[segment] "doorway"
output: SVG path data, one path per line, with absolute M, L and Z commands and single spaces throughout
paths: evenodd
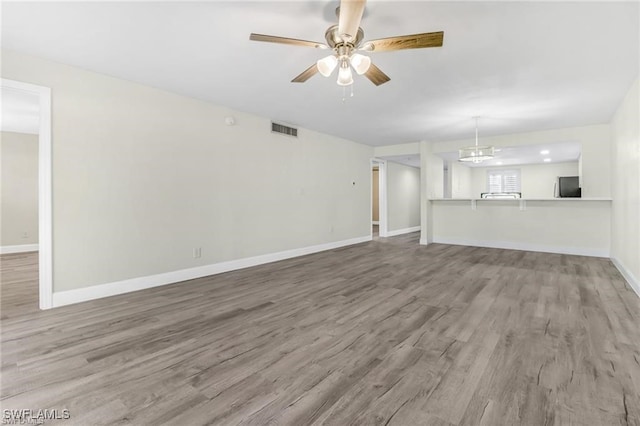
M 373 240 L 379 237 L 387 237 L 387 212 L 386 189 L 386 161 L 378 159 L 371 159 L 371 166 L 372 191 L 371 196 L 371 235 Z
M 372 170 L 372 234 L 374 239 L 379 236 L 379 168 L 376 164 Z
M 37 123 L 32 133 L 37 133 L 37 214 L 37 235 L 38 291 L 38 304 L 40 309 L 48 309 L 53 307 L 52 244 L 52 184 L 51 145 L 51 92 L 50 88 L 2 78 L 0 82 L 0 91 L 3 102 L 3 125 L 12 118 L 18 123 L 23 122 L 30 115 L 37 115 L 36 119 Z M 10 112 L 6 110 L 10 105 L 4 102 L 11 99 L 24 101 L 27 108 L 20 107 Z M 26 240 L 30 238 L 29 231 L 18 230 L 19 238 Z M 5 251 L 20 250 L 19 248 L 7 248 L 3 247 Z M 17 247 L 23 244 L 13 244 L 6 247 Z

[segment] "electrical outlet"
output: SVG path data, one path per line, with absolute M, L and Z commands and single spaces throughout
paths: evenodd
M 198 248 L 193 248 L 193 258 L 201 258 L 202 250 L 199 246 Z

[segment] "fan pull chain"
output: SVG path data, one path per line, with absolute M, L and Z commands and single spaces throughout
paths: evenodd
M 342 86 L 342 92 L 343 90 L 342 98 L 342 102 L 345 103 L 347 99 L 347 95 L 346 90 L 347 86 Z M 350 97 L 354 97 L 353 83 L 350 86 L 349 84 L 350 90 L 349 98 Z

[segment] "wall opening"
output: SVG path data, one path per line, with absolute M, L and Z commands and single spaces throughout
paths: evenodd
M 19 224 L 23 228 L 18 229 L 18 238 L 30 242 L 38 241 L 36 244 L 11 244 L 6 246 L 2 243 L 3 254 L 7 247 L 13 247 L 19 254 L 20 246 L 26 246 L 24 253 L 33 252 L 34 246 L 37 251 L 38 277 L 38 297 L 40 309 L 48 309 L 53 307 L 52 299 L 53 294 L 52 259 L 52 226 L 51 127 L 51 92 L 50 88 L 2 78 L 0 86 L 3 97 L 3 132 L 11 117 L 15 126 L 13 134 L 22 134 L 16 130 L 25 129 L 30 119 L 35 119 L 36 123 L 32 133 L 37 135 L 37 198 L 36 208 L 37 226 L 33 225 L 34 231 L 22 230 L 27 224 Z M 20 106 L 13 112 L 4 109 L 12 106 L 5 101 L 12 97 L 17 102 L 32 99 L 27 104 Z M 37 232 L 37 239 L 29 233 L 33 232 Z M 28 104 L 28 109 L 23 107 Z M 11 130 L 10 126 L 5 130 Z

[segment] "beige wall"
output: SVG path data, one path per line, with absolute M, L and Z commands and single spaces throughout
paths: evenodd
M 414 142 L 412 143 L 399 144 L 393 145 L 379 146 L 374 148 L 374 157 L 383 157 L 403 155 L 412 155 L 420 153 L 420 142 Z
M 610 201 L 564 200 L 526 201 L 526 210 L 520 210 L 520 201 L 482 200 L 477 201 L 475 210 L 470 206 L 471 202 L 451 200 L 432 201 L 433 241 L 443 243 L 505 248 L 608 257 L 610 252 L 610 230 L 611 210 Z
M 437 155 L 429 154 L 423 155 L 421 152 L 421 158 L 425 156 L 425 161 L 421 163 L 421 167 L 425 167 L 427 178 L 429 183 L 426 187 L 426 191 L 427 197 L 431 199 L 438 198 L 443 198 L 444 194 L 444 160 Z M 426 165 L 422 164 L 426 163 Z
M 612 257 L 625 271 L 628 279 L 632 280 L 636 286 L 636 291 L 640 293 L 640 132 L 639 128 L 640 116 L 640 92 L 639 81 L 636 80 L 615 115 L 611 123 L 612 137 L 613 179 L 612 190 L 613 194 L 612 215 Z
M 52 87 L 54 292 L 74 289 L 321 244 L 341 241 L 370 235 L 371 147 L 300 128 L 298 139 L 270 133 L 270 120 L 149 87 L 6 50 L 2 54 L 2 74 L 5 78 Z M 236 126 L 225 126 L 225 116 L 236 117 Z M 197 247 L 202 248 L 202 258 L 194 259 L 192 250 Z
M 12 132 L 0 132 L 1 179 L 1 220 L 0 247 L 33 244 L 38 244 L 38 135 Z
M 387 162 L 387 212 L 388 232 L 415 227 L 420 225 L 420 169 L 388 161 Z
M 489 167 L 471 168 L 471 198 L 479 198 L 482 192 L 487 192 L 487 170 L 506 170 L 519 169 L 521 177 L 521 192 L 523 198 L 553 198 L 555 181 L 557 176 L 578 176 L 578 162 L 559 163 L 527 165 Z
M 466 198 L 477 197 L 473 191 L 472 184 L 472 169 L 453 161 L 449 163 L 449 171 L 451 183 L 451 198 Z

